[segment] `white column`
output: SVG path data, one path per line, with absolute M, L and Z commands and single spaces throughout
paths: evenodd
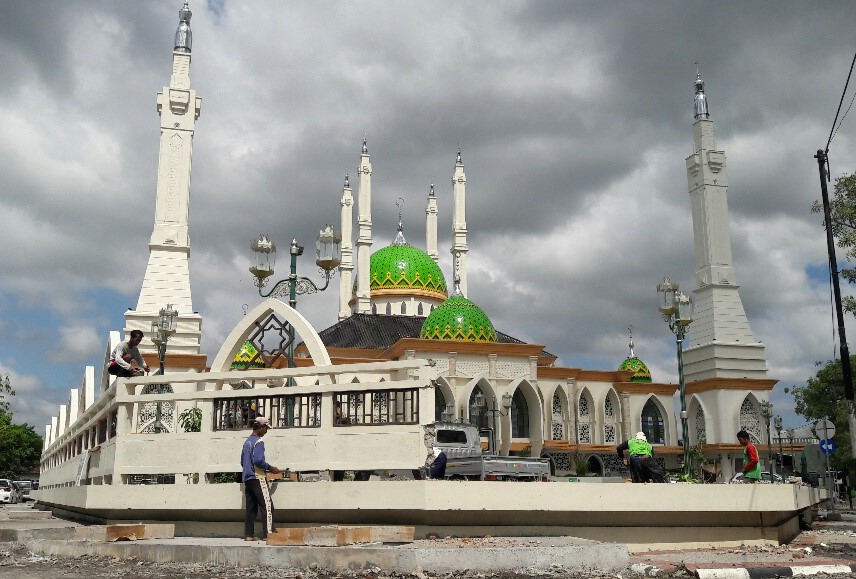
M 453 257 L 457 254 L 458 258 L 460 281 L 460 288 L 464 296 L 468 296 L 467 271 L 467 254 L 468 250 L 467 239 L 466 210 L 466 200 L 465 195 L 466 181 L 460 148 L 457 154 L 452 182 L 453 194 L 453 242 L 451 250 Z
M 432 183 L 426 206 L 426 252 L 436 263 L 439 259 L 437 234 L 438 228 L 438 213 L 437 200 L 434 191 L 434 187 Z
M 340 276 L 339 287 L 339 310 L 338 317 L 340 321 L 350 316 L 352 311 L 349 303 L 353 293 L 353 197 L 348 176 L 346 176 L 341 199 L 341 230 L 342 234 L 341 257 L 342 261 L 339 267 Z
M 358 172 L 359 172 L 358 229 L 357 250 L 357 269 L 358 275 L 355 313 L 371 313 L 370 281 L 370 262 L 372 242 L 371 193 L 371 178 L 372 170 L 365 138 L 364 139 Z

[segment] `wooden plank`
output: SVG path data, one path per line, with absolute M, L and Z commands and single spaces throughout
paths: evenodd
M 114 525 L 107 525 L 105 529 L 105 540 L 109 542 L 118 541 L 131 541 L 147 539 L 175 538 L 175 528 L 174 524 L 116 524 Z

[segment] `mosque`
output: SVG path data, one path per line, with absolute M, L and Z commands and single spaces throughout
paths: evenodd
M 635 355 L 631 336 L 629 356 L 613 369 L 566 368 L 541 344 L 526 343 L 496 328 L 469 292 L 465 165 L 459 149 L 451 168 L 451 272 L 444 273 L 439 265 L 438 206 L 433 184 L 426 200 L 425 249 L 410 243 L 400 219 L 393 243 L 376 248 L 372 217 L 372 166 L 367 141 L 363 141 L 357 169 L 357 198 L 346 176 L 341 196 L 341 254 L 337 324 L 317 332 L 301 315 L 281 302 L 256 307 L 231 333 L 211 364 L 200 350 L 203 316 L 192 307 L 189 267 L 189 222 L 192 143 L 202 101 L 190 84 L 191 45 L 190 10 L 186 1 L 179 14 L 170 81 L 156 96 L 161 129 L 154 229 L 149 242 L 149 256 L 137 306 L 125 313 L 124 337 L 137 328 L 146 332 L 141 348 L 150 366 L 156 366 L 157 353 L 152 324 L 167 303 L 179 313 L 165 358 L 170 385 L 156 384 L 154 379 L 130 379 L 125 386 L 106 373 L 107 356 L 120 339 L 120 332 L 111 332 L 99 381 L 93 367 L 86 368 L 82 382 L 46 428 L 42 473 L 47 489 L 73 484 L 129 484 L 159 469 L 155 458 L 119 468 L 108 461 L 104 449 L 117 440 L 114 461 L 119 464 L 122 434 L 134 434 L 154 448 L 160 435 L 179 433 L 180 409 L 202 408 L 202 433 L 215 434 L 224 429 L 216 396 L 237 397 L 241 388 L 267 388 L 287 399 L 290 384 L 299 389 L 325 386 L 325 376 L 311 374 L 312 368 L 342 367 L 338 380 L 347 374 L 350 394 L 342 396 L 349 418 L 381 426 L 384 421 L 359 404 L 359 387 L 384 388 L 384 381 L 404 383 L 403 368 L 422 376 L 430 394 L 419 394 L 420 407 L 395 425 L 435 420 L 464 421 L 492 429 L 499 454 L 548 457 L 555 475 L 622 475 L 626 472 L 615 451 L 616 445 L 642 430 L 666 468 L 679 469 L 685 443 L 696 447 L 710 463 L 710 476 L 726 482 L 744 459 L 733 433 L 744 428 L 764 452 L 769 442 L 761 410 L 777 380 L 768 378 L 764 347 L 751 333 L 732 262 L 727 201 L 728 178 L 725 152 L 717 148 L 702 78 L 697 73 L 693 104 L 693 148 L 685 162 L 693 219 L 696 262 L 695 315 L 689 347 L 684 351 L 689 440 L 679 441 L 679 419 L 673 408 L 678 385 L 655 382 L 644 362 Z M 259 356 L 266 348 L 252 326 L 272 322 L 298 332 L 292 382 L 277 381 L 269 368 L 283 366 Z M 309 418 L 283 417 L 282 426 L 326 426 L 321 392 L 298 397 Z M 228 380 L 229 368 L 244 376 L 269 376 L 264 386 Z M 228 468 L 213 458 L 195 469 L 203 478 Z M 90 450 L 101 452 L 101 467 L 88 466 Z M 387 373 L 379 379 L 365 381 L 367 371 Z M 121 455 L 123 460 L 135 459 L 151 449 Z M 389 468 L 384 461 L 353 468 Z M 157 395 L 171 396 L 169 403 L 157 402 Z M 320 468 L 315 456 L 305 464 Z M 391 233 L 394 223 L 380 228 Z

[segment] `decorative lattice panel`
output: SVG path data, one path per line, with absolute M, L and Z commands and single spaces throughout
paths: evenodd
M 591 425 L 588 423 L 581 423 L 578 425 L 579 443 L 582 444 L 592 444 L 591 429 Z
M 607 419 L 614 418 L 615 414 L 614 405 L 611 397 L 607 396 L 605 400 L 604 410 L 604 414 Z
M 139 406 L 138 424 L 140 433 L 168 433 L 174 431 L 174 404 L 171 402 L 147 402 Z M 155 394 L 172 393 L 174 389 L 168 384 L 153 384 L 147 386 L 143 389 L 141 394 Z
M 460 376 L 473 377 L 478 376 L 487 375 L 488 371 L 488 365 L 486 362 L 466 361 L 459 361 L 457 363 L 457 374 Z
M 700 404 L 699 404 L 696 411 L 695 418 L 695 438 L 696 442 L 702 440 L 706 440 L 706 425 L 704 412 Z
M 615 452 L 610 454 L 602 455 L 598 455 L 604 466 L 604 475 L 607 476 L 614 473 L 619 473 L 626 469 L 621 460 Z
M 616 443 L 616 428 L 614 424 L 605 424 L 604 429 L 604 443 L 608 444 L 609 443 Z
M 759 414 L 749 398 L 747 397 L 741 406 L 740 411 L 740 427 L 748 433 L 753 443 L 760 443 L 762 434 L 761 420 Z
M 552 403 L 552 421 L 551 434 L 552 440 L 562 440 L 565 438 L 564 433 L 563 412 L 561 398 L 557 392 L 553 394 Z
M 502 361 L 497 361 L 496 368 L 498 377 L 510 379 L 529 376 L 530 366 L 525 363 Z
M 590 416 L 590 411 L 589 400 L 585 395 L 581 395 L 579 401 L 579 415 L 581 418 L 586 417 L 586 418 Z
M 571 470 L 571 453 L 556 453 L 550 455 L 555 465 L 556 471 L 564 471 L 566 472 Z

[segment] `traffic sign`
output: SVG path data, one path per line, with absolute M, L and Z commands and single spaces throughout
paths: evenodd
M 820 449 L 822 453 L 828 455 L 832 455 L 836 449 L 836 445 L 832 439 L 824 439 L 826 440 L 821 440 L 820 445 Z
M 831 420 L 825 419 L 820 419 L 814 426 L 814 431 L 818 438 L 822 440 L 829 439 L 833 438 L 836 432 L 835 427 Z

